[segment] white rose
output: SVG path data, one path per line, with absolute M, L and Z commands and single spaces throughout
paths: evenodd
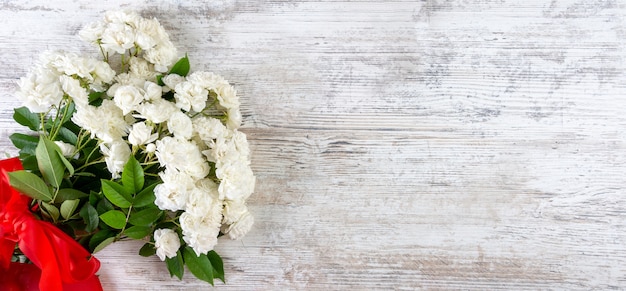
M 227 127 L 230 129 L 236 129 L 240 127 L 241 125 L 242 120 L 242 116 L 240 111 L 238 107 L 234 108 L 231 108 L 227 109 L 228 120 L 227 121 Z
M 229 163 L 217 168 L 216 175 L 221 181 L 218 189 L 221 197 L 228 200 L 246 200 L 254 191 L 256 179 L 250 167 L 242 163 Z
M 203 216 L 197 216 L 186 212 L 181 215 L 179 219 L 183 234 L 183 239 L 194 251 L 197 255 L 206 254 L 214 248 L 217 243 L 217 237 L 220 231 L 220 224 L 221 212 L 218 207 L 222 207 L 218 204 L 215 204 L 216 209 L 208 210 L 208 214 Z
M 165 258 L 172 258 L 176 256 L 177 252 L 181 245 L 180 240 L 177 233 L 170 229 L 158 229 L 154 232 L 154 236 L 156 251 L 156 253 L 160 260 L 165 261 Z
M 62 88 L 65 93 L 72 98 L 76 105 L 79 109 L 87 106 L 89 102 L 88 92 L 83 88 L 81 86 L 79 81 L 73 78 L 66 75 L 59 76 L 59 78 Z
M 224 202 L 223 219 L 222 223 L 228 225 L 232 224 L 239 220 L 244 214 L 248 212 L 248 210 L 244 200 L 239 200 L 231 201 L 229 200 Z
M 181 82 L 174 87 L 175 93 L 176 106 L 186 111 L 192 111 L 201 112 L 206 106 L 206 102 L 208 98 L 208 91 L 202 87 L 196 85 L 190 82 Z
M 144 58 L 148 61 L 153 64 L 156 71 L 160 72 L 164 72 L 168 71 L 168 67 L 174 64 L 177 58 L 177 52 L 176 48 L 173 44 L 169 39 L 163 39 L 160 43 L 156 44 L 153 48 L 145 51 Z
M 134 123 L 129 132 L 128 139 L 129 143 L 136 146 L 150 143 L 154 141 L 159 137 L 157 133 L 152 134 L 152 127 L 147 126 L 145 122 Z
M 105 28 L 104 23 L 100 22 L 94 22 L 87 25 L 80 30 L 79 34 L 80 38 L 89 43 L 92 43 L 97 44 L 97 41 L 101 38 Z
M 59 147 L 63 156 L 67 158 L 78 158 L 78 154 L 75 155 L 76 147 L 73 145 L 60 141 L 55 141 L 54 143 Z
M 217 94 L 217 98 L 221 106 L 227 109 L 235 108 L 239 108 L 240 104 L 239 100 L 236 95 L 236 91 L 233 87 L 228 84 L 222 84 L 215 89 Z
M 191 138 L 193 131 L 193 127 L 191 119 L 183 112 L 178 111 L 172 114 L 167 123 L 168 130 L 178 138 L 187 139 Z
M 109 23 L 106 27 L 102 34 L 100 42 L 102 49 L 110 53 L 124 54 L 126 50 L 131 49 L 134 45 L 135 38 L 135 34 L 132 28 L 126 24 L 120 23 Z
M 210 117 L 206 117 L 199 115 L 192 120 L 194 134 L 199 136 L 205 142 L 225 135 L 227 131 L 226 127 L 222 123 L 221 121 L 215 118 Z
M 185 211 L 191 214 L 198 216 L 202 216 L 212 209 L 215 209 L 215 203 L 220 203 L 217 199 L 217 195 L 213 197 L 213 194 L 217 194 L 217 186 L 214 192 L 205 192 L 202 188 L 194 187 L 189 193 L 185 207 Z
M 128 24 L 134 27 L 136 27 L 140 20 L 141 20 L 141 16 L 135 12 L 131 10 L 113 10 L 105 12 L 104 18 L 105 22 L 110 23 L 124 24 Z
M 110 100 L 103 100 L 102 104 L 98 107 L 88 105 L 76 111 L 72 117 L 72 121 L 78 125 L 91 133 L 92 138 L 95 136 L 105 143 L 109 143 L 117 140 L 121 140 L 122 137 L 126 136 L 129 126 L 121 110 Z
M 95 76 L 94 76 L 96 81 L 100 81 L 104 83 L 110 83 L 114 78 L 116 74 L 116 72 L 112 69 L 108 63 L 100 61 L 98 61 L 94 67 L 94 71 L 93 72 Z
M 27 76 L 21 78 L 18 82 L 19 89 L 16 93 L 17 96 L 30 111 L 36 113 L 43 113 L 48 111 L 51 106 L 59 104 L 63 97 L 63 92 L 57 77 L 60 76 L 53 71 L 42 67 L 41 66 Z
M 137 45 L 143 50 L 147 50 L 151 49 L 159 43 L 169 40 L 167 36 L 159 22 L 155 19 L 141 19 L 138 23 L 136 41 Z
M 219 87 L 229 85 L 227 81 L 219 75 L 209 72 L 201 71 L 197 71 L 187 76 L 187 80 L 195 85 L 202 87 L 209 90 L 215 90 Z
M 137 109 L 139 104 L 144 100 L 144 93 L 134 86 L 129 85 L 125 85 L 118 88 L 115 92 L 113 99 L 116 105 L 121 109 L 123 114 L 125 115 Z
M 131 151 L 127 143 L 122 140 L 118 140 L 111 143 L 104 143 L 100 145 L 101 151 L 105 157 L 105 161 L 108 169 L 111 174 L 113 179 L 116 179 L 120 177 L 120 174 L 123 170 L 124 166 L 130 157 Z
M 151 101 L 159 99 L 162 97 L 162 87 L 155 83 L 154 82 L 146 81 L 144 84 L 144 90 L 145 92 L 144 99 L 147 100 Z
M 138 106 L 137 110 L 139 113 L 138 117 L 146 119 L 156 124 L 158 124 L 170 119 L 171 115 L 179 110 L 174 104 L 164 99 L 158 99 L 150 102 L 149 103 L 145 102 Z
M 254 222 L 254 218 L 249 212 L 245 212 L 240 218 L 240 219 L 226 228 L 225 232 L 230 238 L 234 240 L 242 238 L 246 234 L 250 231 Z
M 167 86 L 172 89 L 176 87 L 179 84 L 185 81 L 185 78 L 182 76 L 175 74 L 169 74 L 162 78 L 163 83 Z
M 142 58 L 132 57 L 129 61 L 129 65 L 130 73 L 135 77 L 140 79 L 147 80 L 154 79 L 157 73 L 152 69 L 150 64 Z
M 165 167 L 177 170 L 184 174 L 197 179 L 203 178 L 210 172 L 210 167 L 204 158 L 199 148 L 194 142 L 170 137 L 169 136 L 156 141 L 156 145 L 157 149 L 155 153 L 160 164 Z
M 157 185 L 154 191 L 155 193 L 155 203 L 160 209 L 165 210 L 176 211 L 184 209 L 190 192 L 195 188 L 194 180 L 189 175 L 183 174 L 175 170 L 166 168 L 166 170 L 158 174 L 164 183 Z

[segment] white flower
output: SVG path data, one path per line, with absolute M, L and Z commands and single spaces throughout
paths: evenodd
M 218 186 L 212 180 L 208 179 L 203 179 L 197 182 L 196 181 L 196 186 L 190 191 L 185 208 L 185 211 L 196 216 L 202 216 L 207 214 L 207 213 L 218 206 L 213 205 L 221 203 L 218 199 Z
M 128 145 L 125 141 L 121 140 L 117 140 L 110 143 L 104 143 L 100 145 L 101 151 L 105 157 L 107 168 L 112 175 L 112 178 L 115 179 L 119 178 L 124 166 L 130 157 L 131 151 Z
M 155 196 L 155 203 L 160 209 L 174 211 L 183 210 L 187 202 L 189 194 L 195 187 L 194 181 L 190 176 L 171 169 L 166 168 L 166 170 L 158 174 L 164 182 L 156 186 L 154 190 Z
M 144 58 L 151 63 L 155 65 L 155 70 L 161 72 L 166 72 L 171 65 L 176 61 L 177 57 L 177 51 L 174 45 L 167 39 L 155 45 L 155 47 L 149 50 L 145 51 Z
M 19 89 L 16 93 L 17 96 L 30 111 L 36 113 L 43 113 L 48 111 L 51 106 L 59 105 L 63 97 L 63 92 L 57 77 L 60 76 L 51 70 L 41 67 L 39 67 L 33 72 L 26 77 L 22 77 L 18 83 Z
M 233 87 L 226 83 L 227 84 L 220 84 L 215 90 L 217 94 L 217 98 L 221 106 L 227 109 L 239 108 L 240 104 L 238 97 L 236 96 L 236 92 Z
M 169 119 L 175 112 L 179 110 L 173 103 L 163 99 L 159 99 L 149 102 L 145 102 L 138 106 L 137 110 L 139 113 L 138 117 L 146 119 L 156 124 L 161 123 Z
M 148 153 L 154 153 L 156 150 L 156 145 L 153 143 L 151 143 L 146 145 L 146 150 L 144 150 Z
M 202 216 L 197 216 L 186 212 L 181 215 L 179 219 L 183 234 L 183 239 L 194 251 L 197 255 L 206 254 L 214 248 L 217 243 L 217 237 L 220 231 L 221 207 L 222 206 L 215 202 L 212 209 L 207 210 L 207 214 Z
M 200 150 L 194 142 L 170 137 L 169 136 L 155 142 L 157 149 L 155 153 L 161 165 L 167 168 L 177 170 L 196 179 L 204 178 L 210 172 L 210 167 L 204 158 Z
M 168 130 L 176 137 L 183 139 L 187 139 L 191 138 L 193 131 L 193 127 L 191 119 L 183 112 L 178 111 L 171 115 L 171 116 L 167 123 Z
M 102 83 L 108 83 L 112 82 L 116 74 L 116 72 L 112 69 L 108 63 L 100 61 L 99 61 L 94 65 L 94 69 L 92 73 L 94 77 L 94 84 L 100 85 Z M 101 91 L 103 90 L 98 90 Z
M 79 32 L 79 34 L 80 38 L 89 43 L 93 43 L 96 44 L 99 39 L 101 39 L 103 33 L 105 28 L 104 23 L 100 22 L 94 22 L 82 28 Z
M 78 108 L 84 107 L 89 104 L 89 97 L 86 89 L 80 86 L 80 81 L 66 75 L 61 75 L 59 78 L 59 82 L 61 83 L 61 87 L 66 94 L 71 97 L 74 102 Z
M 248 142 L 245 133 L 236 130 L 232 132 L 231 139 L 237 151 L 240 156 L 240 161 L 248 161 L 249 159 L 250 151 Z
M 242 118 L 241 113 L 238 107 L 234 108 L 231 108 L 227 109 L 227 114 L 228 118 L 227 123 L 227 127 L 230 129 L 236 129 L 240 127 L 241 126 Z
M 116 106 L 112 100 L 103 100 L 102 104 L 98 107 L 91 106 L 89 105 L 76 111 L 72 117 L 72 121 L 81 127 L 91 132 L 92 137 L 95 136 L 104 142 L 109 143 L 118 140 L 127 135 L 127 131 L 129 127 L 121 110 Z
M 225 135 L 227 131 L 226 127 L 222 124 L 220 120 L 211 117 L 197 116 L 192 121 L 194 134 L 200 137 L 204 141 L 208 141 Z
M 109 23 L 106 27 L 102 34 L 100 42 L 101 47 L 107 52 L 111 53 L 124 54 L 126 50 L 130 49 L 134 47 L 135 36 L 135 32 L 131 27 L 125 24 L 121 23 Z
M 181 245 L 180 240 L 177 233 L 170 229 L 157 229 L 154 233 L 154 237 L 155 243 L 156 253 L 160 260 L 165 261 L 165 258 L 172 258 L 176 256 L 177 252 Z
M 151 49 L 158 44 L 165 41 L 168 41 L 169 39 L 166 32 L 160 24 L 157 19 L 141 19 L 138 24 L 137 31 L 136 42 L 139 47 L 143 50 L 147 50 Z
M 250 167 L 242 163 L 229 163 L 217 168 L 216 175 L 221 181 L 218 189 L 221 197 L 228 200 L 246 200 L 254 191 L 255 184 L 256 180 Z
M 144 90 L 145 92 L 144 99 L 149 101 L 153 101 L 161 98 L 162 96 L 162 87 L 157 84 L 153 82 L 147 81 L 144 84 Z
M 104 16 L 105 23 L 127 24 L 132 27 L 136 27 L 141 18 L 137 13 L 131 10 L 113 10 L 111 11 L 107 11 Z
M 139 104 L 144 100 L 144 92 L 136 87 L 131 85 L 126 85 L 118 88 L 115 92 L 113 99 L 116 105 L 121 109 L 123 114 L 125 115 L 137 109 Z
M 245 200 L 239 200 L 231 201 L 229 200 L 224 202 L 223 219 L 222 223 L 228 225 L 232 224 L 238 221 L 242 218 L 244 214 L 248 212 L 247 206 L 245 204 Z
M 249 212 L 245 212 L 239 220 L 226 228 L 225 232 L 230 238 L 234 240 L 242 238 L 245 234 L 249 232 L 252 227 L 254 223 L 254 218 Z
M 129 61 L 129 67 L 131 75 L 136 78 L 145 80 L 149 80 L 154 79 L 157 74 L 153 69 L 151 64 L 142 58 L 132 57 Z
M 73 145 L 60 141 L 54 141 L 54 143 L 58 146 L 61 151 L 62 155 L 67 158 L 78 158 L 78 154 L 75 155 L 76 147 Z
M 177 85 L 185 81 L 185 78 L 182 76 L 175 74 L 169 74 L 162 78 L 163 83 L 168 87 L 171 89 L 175 88 Z
M 136 146 L 150 143 L 154 141 L 159 137 L 157 133 L 152 134 L 152 127 L 147 126 L 145 122 L 134 123 L 131 128 L 128 137 L 128 142 L 131 144 Z
M 192 110 L 196 112 L 201 112 L 205 108 L 208 97 L 208 91 L 201 87 L 190 82 L 181 82 L 175 86 L 174 90 L 176 92 L 174 96 L 176 100 L 176 106 L 186 111 Z
M 211 72 L 200 71 L 196 71 L 187 76 L 187 81 L 188 81 L 196 85 L 204 88 L 208 90 L 215 90 L 219 87 L 228 85 L 228 82 L 222 77 L 218 75 Z

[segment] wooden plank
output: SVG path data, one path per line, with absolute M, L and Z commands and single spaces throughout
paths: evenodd
M 12 108 L 20 105 L 12 96 L 15 81 L 26 73 L 39 52 L 48 49 L 86 50 L 74 35 L 82 25 L 100 18 L 103 11 L 119 7 L 135 9 L 160 19 L 182 51 L 188 53 L 194 69 L 212 69 L 234 83 L 243 101 L 244 126 L 253 150 L 252 164 L 259 181 L 249 204 L 257 222 L 250 234 L 240 241 L 221 240 L 217 248 L 225 262 L 228 283 L 219 289 L 245 290 L 306 289 L 398 289 L 527 290 L 550 289 L 584 290 L 626 289 L 626 217 L 625 174 L 626 123 L 625 4 L 621 1 L 576 0 L 428 1 L 168 1 L 156 4 L 121 1 L 91 3 L 87 1 L 57 2 L 34 0 L 0 4 L 0 150 L 16 154 L 6 137 L 20 128 L 10 118 Z M 140 244 L 123 241 L 106 249 L 98 256 L 103 263 L 100 273 L 105 290 L 196 290 L 207 286 L 188 275 L 181 281 L 170 279 L 163 263 L 135 255 Z

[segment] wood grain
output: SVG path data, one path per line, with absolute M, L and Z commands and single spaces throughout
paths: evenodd
M 194 69 L 207 69 L 223 75 L 236 86 L 243 102 L 244 126 L 253 150 L 252 166 L 258 178 L 256 192 L 249 203 L 258 223 L 243 241 L 221 240 L 216 250 L 224 257 L 228 283 L 215 288 L 226 290 L 389 290 L 541 290 L 545 289 L 606 290 L 626 288 L 626 157 L 623 153 L 626 148 L 626 74 L 626 3 L 620 0 L 544 0 L 312 1 L 176 1 L 54 1 L 0 1 L 0 149 L 11 155 L 17 153 L 6 137 L 20 128 L 11 119 L 11 109 L 20 105 L 13 96 L 15 84 L 43 50 L 88 50 L 74 35 L 82 25 L 100 18 L 103 11 L 120 7 L 139 10 L 143 15 L 159 17 L 182 52 L 188 52 Z M 124 242 L 111 246 L 98 255 L 103 263 L 100 273 L 105 290 L 205 290 L 207 285 L 188 276 L 181 281 L 171 278 L 159 259 L 137 257 L 138 243 Z

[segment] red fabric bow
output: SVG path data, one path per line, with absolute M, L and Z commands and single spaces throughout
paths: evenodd
M 12 159 L 0 160 L 0 270 L 0 286 L 0 290 L 32 290 L 51 291 L 74 290 L 92 290 L 101 291 L 102 287 L 95 273 L 100 268 L 100 262 L 72 238 L 52 224 L 38 219 L 29 211 L 30 197 L 21 194 L 10 186 L 9 179 L 7 173 L 23 169 L 21 162 L 17 157 Z M 31 260 L 34 265 L 11 263 L 11 259 L 16 243 L 25 256 Z M 38 282 L 38 288 L 34 285 Z

